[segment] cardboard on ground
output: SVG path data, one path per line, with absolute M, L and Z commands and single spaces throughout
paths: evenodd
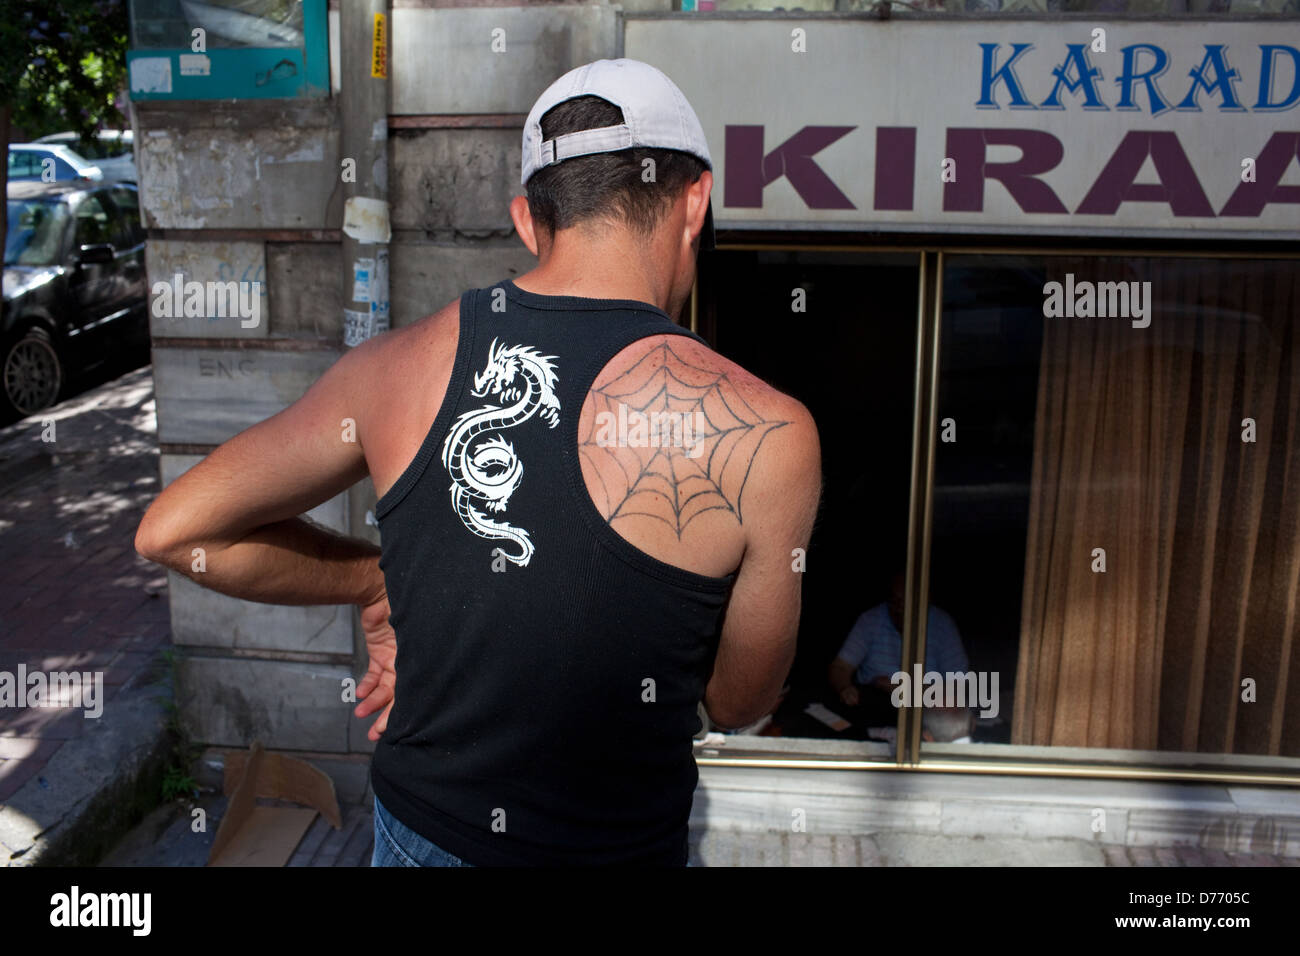
M 267 753 L 256 740 L 249 751 L 232 751 L 225 755 L 223 790 L 229 798 L 228 809 L 221 822 L 208 858 L 207 866 L 257 866 L 280 867 L 286 863 L 319 812 L 336 830 L 341 829 L 342 821 L 332 780 L 328 775 L 302 760 L 276 753 Z M 257 798 L 273 798 L 303 804 L 307 807 L 272 807 L 256 805 Z

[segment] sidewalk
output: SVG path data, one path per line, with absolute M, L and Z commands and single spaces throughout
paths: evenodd
M 1094 867 L 1101 866 L 1248 867 L 1300 866 L 1300 858 L 1212 851 L 1190 846 L 1167 848 L 1101 847 L 1083 840 L 1018 839 L 948 836 L 902 832 L 858 836 L 838 834 L 784 833 L 701 830 L 691 828 L 689 859 L 691 867 L 748 867 L 1031 866 Z M 196 803 L 207 811 L 211 825 L 205 834 L 193 834 L 189 812 L 179 802 L 157 810 L 104 859 L 105 866 L 203 866 L 227 801 L 218 794 L 209 794 Z M 286 866 L 292 867 L 368 867 L 373 846 L 373 812 L 368 804 L 342 803 L 343 829 L 336 831 L 318 815 Z
M 924 832 L 900 815 L 864 833 L 833 832 L 845 824 L 865 823 L 865 818 L 849 819 L 812 816 L 809 832 L 719 825 L 706 819 L 709 805 L 722 799 L 717 789 L 698 792 L 688 840 L 690 866 L 735 867 L 758 866 L 833 867 L 951 866 L 964 867 L 1047 866 L 1064 867 L 1271 867 L 1300 866 L 1300 856 L 1225 851 L 1169 838 L 1166 845 L 1130 846 L 1100 843 L 1095 840 L 985 832 Z M 155 811 L 105 857 L 104 866 L 203 866 L 228 803 L 221 793 L 225 748 L 207 748 L 191 771 L 202 790 L 193 802 L 176 801 Z M 355 755 L 298 754 L 333 778 L 344 826 L 337 831 L 318 815 L 286 865 L 290 867 L 368 867 L 373 846 L 373 793 L 369 786 L 368 761 Z M 852 779 L 874 788 L 916 790 L 923 785 L 917 777 L 851 774 Z M 192 828 L 192 806 L 200 806 L 207 812 L 207 830 L 196 834 Z M 944 778 L 937 782 L 952 784 L 971 794 L 979 788 L 968 779 Z M 969 808 L 964 812 L 973 826 L 978 814 Z M 1017 784 L 1026 791 L 1034 789 L 1027 780 Z M 1042 780 L 1043 788 L 1050 790 L 1054 782 Z M 705 768 L 710 776 L 717 776 L 716 768 Z
M 858 836 L 838 834 L 792 834 L 692 831 L 691 864 L 698 866 L 1051 866 L 1074 867 L 1109 866 L 1167 866 L 1210 867 L 1300 866 L 1300 858 L 1252 854 L 1225 853 L 1188 846 L 1161 848 L 1101 847 L 1087 841 L 1060 839 L 1025 839 L 939 835 L 902 832 Z
M 91 720 L 72 707 L 0 709 L 0 865 L 35 863 L 90 809 L 96 795 L 109 788 L 161 739 L 160 705 L 142 702 L 160 691 L 145 689 L 166 674 L 159 653 L 171 644 L 165 572 L 136 555 L 132 538 L 143 512 L 158 491 L 159 475 L 151 366 L 145 366 L 74 397 L 51 409 L 0 429 L 0 672 L 75 671 L 103 674 L 102 716 Z M 53 422 L 55 442 L 41 441 L 46 422 Z

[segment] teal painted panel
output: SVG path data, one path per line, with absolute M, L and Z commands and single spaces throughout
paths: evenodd
M 130 97 L 136 100 L 254 99 L 321 97 L 329 96 L 327 0 L 306 0 L 303 5 L 303 47 L 210 47 L 203 53 L 195 53 L 188 49 L 130 49 L 127 54 Z

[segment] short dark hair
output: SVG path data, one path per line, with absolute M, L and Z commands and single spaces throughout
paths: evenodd
M 572 158 L 555 165 L 541 168 L 527 181 L 526 190 L 532 219 L 551 233 L 588 221 L 622 222 L 645 237 L 651 235 L 682 190 L 698 180 L 708 167 L 701 159 L 681 151 L 640 147 Z M 621 108 L 599 96 L 585 95 L 558 104 L 543 115 L 540 122 L 544 141 L 568 133 L 621 124 L 625 121 Z M 654 180 L 647 183 L 643 177 L 645 159 L 653 160 Z

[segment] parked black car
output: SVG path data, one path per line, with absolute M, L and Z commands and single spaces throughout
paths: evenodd
M 100 184 L 19 182 L 9 184 L 7 202 L 8 230 L 5 243 L 3 278 L 3 317 L 0 321 L 0 416 L 10 421 L 54 404 L 61 397 L 70 376 L 123 353 L 139 349 L 148 342 L 147 283 L 145 269 L 145 233 L 140 223 L 137 188 L 129 183 Z

